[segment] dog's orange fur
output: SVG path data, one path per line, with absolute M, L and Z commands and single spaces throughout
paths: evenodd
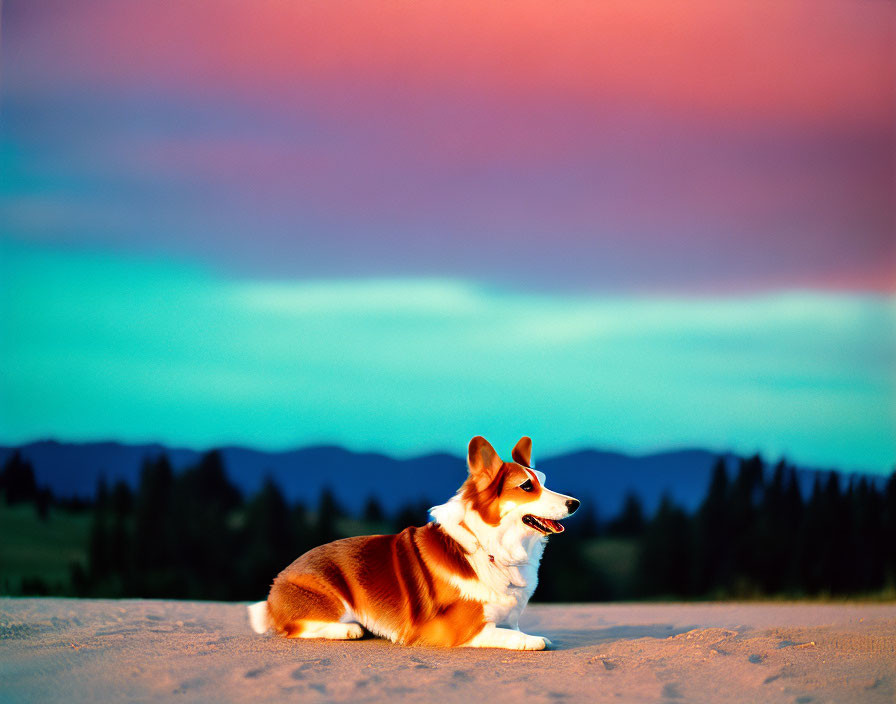
M 271 619 L 276 630 L 291 638 L 302 634 L 303 621 L 339 621 L 348 606 L 354 613 L 374 613 L 378 621 L 397 631 L 400 642 L 454 647 L 471 639 L 484 625 L 482 605 L 475 602 L 460 600 L 458 590 L 447 581 L 449 575 L 471 578 L 475 575 L 459 545 L 432 522 L 421 528 L 407 528 L 399 534 L 349 538 L 322 545 L 304 554 L 277 576 L 268 599 Z

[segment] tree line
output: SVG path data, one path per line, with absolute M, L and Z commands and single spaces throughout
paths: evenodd
M 568 523 L 565 534 L 552 538 L 543 560 L 535 601 L 601 601 L 619 599 L 678 599 L 879 595 L 896 586 L 896 471 L 881 487 L 864 477 L 845 479 L 836 472 L 817 475 L 811 493 L 803 497 L 795 468 L 782 461 L 770 469 L 756 456 L 740 460 L 732 471 L 721 457 L 715 464 L 704 500 L 690 513 L 665 496 L 651 516 L 647 515 L 637 495 L 630 495 L 618 515 L 604 522 L 587 505 Z M 254 495 L 246 498 L 229 479 L 219 451 L 204 454 L 196 465 L 176 473 L 165 455 L 145 459 L 136 489 L 121 481 L 111 486 L 101 479 L 92 504 L 55 501 L 49 491 L 37 487 L 31 465 L 15 452 L 0 471 L 0 486 L 7 503 L 31 502 L 46 521 L 50 504 L 91 514 L 86 564 L 72 564 L 69 593 L 81 596 L 246 600 L 264 597 L 274 576 L 300 554 L 316 545 L 352 534 L 393 532 L 426 522 L 429 503 L 424 501 L 388 516 L 374 496 L 369 498 L 360 516 L 347 515 L 330 490 L 323 491 L 315 506 L 288 502 L 270 477 Z M 30 591 L 41 591 L 32 579 Z
M 817 473 L 809 496 L 802 495 L 796 469 L 782 461 L 769 470 L 758 455 L 740 460 L 734 472 L 729 471 L 723 458 L 716 460 L 705 496 L 696 510 L 689 513 L 665 495 L 651 517 L 647 518 L 636 495 L 629 495 L 619 516 L 603 526 L 595 520 L 569 527 L 577 539 L 557 542 L 545 553 L 539 589 L 543 600 L 576 601 L 627 599 L 687 599 L 856 596 L 896 596 L 896 471 L 881 488 L 864 477 L 845 479 L 837 472 Z M 630 542 L 633 567 L 624 579 L 610 580 L 607 562 L 588 560 L 581 547 L 597 536 Z

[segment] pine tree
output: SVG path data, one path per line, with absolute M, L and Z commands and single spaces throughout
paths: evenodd
M 851 503 L 841 492 L 838 472 L 831 471 L 825 483 L 823 495 L 823 547 L 822 554 L 823 588 L 830 593 L 842 593 L 846 590 L 849 575 L 853 572 L 852 555 L 847 551 L 851 541 L 851 517 L 846 507 Z
M 765 485 L 761 501 L 757 509 L 757 544 L 755 545 L 756 557 L 755 563 L 757 568 L 756 578 L 766 594 L 779 593 L 786 585 L 792 547 L 788 542 L 786 532 L 788 523 L 786 513 L 788 465 L 783 458 L 776 465 L 770 479 Z
M 20 451 L 16 450 L 6 461 L 0 474 L 0 487 L 5 493 L 7 505 L 35 501 L 38 494 L 33 468 L 30 462 L 23 458 Z
M 782 565 L 783 587 L 791 591 L 798 591 L 801 587 L 799 572 L 800 528 L 802 524 L 805 510 L 802 494 L 795 468 L 791 467 L 789 470 L 784 494 L 778 539 L 782 547 L 782 554 L 786 556 L 786 562 Z
M 177 596 L 177 590 L 173 585 L 172 573 L 176 563 L 176 556 L 173 496 L 174 490 L 174 474 L 167 456 L 163 454 L 154 459 L 146 459 L 142 466 L 135 507 L 134 536 L 135 596 L 151 597 Z
M 314 536 L 315 542 L 318 545 L 330 542 L 340 537 L 337 530 L 337 521 L 342 515 L 342 511 L 338 504 L 332 491 L 326 486 L 321 493 L 318 509 Z
M 835 473 L 831 473 L 823 483 L 820 475 L 816 476 L 811 496 L 807 504 L 799 533 L 799 564 L 800 586 L 811 594 L 831 593 L 838 585 L 836 572 L 839 568 L 839 551 L 836 522 L 842 519 L 840 505 L 839 481 Z
M 188 469 L 176 478 L 174 488 L 174 509 L 175 525 L 178 532 L 177 573 L 181 591 L 177 596 L 199 598 L 228 599 L 234 596 L 234 583 L 225 579 L 232 566 L 233 557 L 238 551 L 237 536 L 231 521 L 234 512 L 242 503 L 240 493 L 227 478 L 221 453 L 216 450 L 204 454 L 196 466 Z
M 309 517 L 308 510 L 304 503 L 300 502 L 296 502 L 289 510 L 289 525 L 296 557 L 302 554 L 316 545 L 316 530 Z
M 243 572 L 242 598 L 257 598 L 259 594 L 266 594 L 275 576 L 298 556 L 290 524 L 289 509 L 279 488 L 271 477 L 267 477 L 260 491 L 247 503 L 245 522 L 243 529 L 242 563 L 244 567 Z
M 757 576 L 761 570 L 757 560 L 756 545 L 759 539 L 759 530 L 757 524 L 757 508 L 763 492 L 763 461 L 756 455 L 740 461 L 737 475 L 731 487 L 728 507 L 730 527 L 730 549 L 733 562 L 734 580 L 732 587 L 737 595 L 744 596 L 757 588 Z
M 576 518 L 565 532 L 576 541 L 590 540 L 599 537 L 600 533 L 600 523 L 596 509 L 592 502 L 580 508 L 576 514 Z
M 629 492 L 625 498 L 622 510 L 618 516 L 607 525 L 607 532 L 611 537 L 628 538 L 634 538 L 642 536 L 646 526 L 646 522 L 641 501 L 637 494 Z
M 695 593 L 707 595 L 717 591 L 730 589 L 733 581 L 733 567 L 731 547 L 731 530 L 729 508 L 729 484 L 726 463 L 724 457 L 719 457 L 714 464 L 709 487 L 705 498 L 695 516 L 693 583 Z
M 864 593 L 882 589 L 885 582 L 884 504 L 881 495 L 872 483 L 863 476 L 856 485 L 852 495 L 852 529 L 851 533 L 852 543 L 848 550 L 854 555 L 855 569 L 850 591 Z
M 130 524 L 133 505 L 133 495 L 129 486 L 124 481 L 119 481 L 114 485 L 110 498 L 110 512 L 111 522 L 108 547 L 109 570 L 111 574 L 115 576 L 117 584 L 121 585 L 123 595 L 128 595 L 133 569 L 131 557 L 132 542 Z
M 883 495 L 883 543 L 885 547 L 884 562 L 887 586 L 896 590 L 896 468 L 885 484 Z
M 98 481 L 95 497 L 93 514 L 90 528 L 88 549 L 89 581 L 93 584 L 107 577 L 110 571 L 109 526 L 109 497 L 107 485 L 103 476 Z
M 691 538 L 690 523 L 686 513 L 672 501 L 668 495 L 664 495 L 655 516 L 648 525 L 642 541 L 639 559 L 639 572 L 640 590 L 642 594 L 676 597 L 686 597 L 690 595 L 691 576 Z
M 395 516 L 394 523 L 396 531 L 401 531 L 408 527 L 417 527 L 425 525 L 429 520 L 429 509 L 433 504 L 426 500 L 420 500 L 401 507 Z
M 369 496 L 365 504 L 362 515 L 362 520 L 367 523 L 380 524 L 386 521 L 385 513 L 378 499 L 373 496 Z

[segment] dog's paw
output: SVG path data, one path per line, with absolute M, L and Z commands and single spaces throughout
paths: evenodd
M 295 634 L 290 637 L 309 638 L 319 638 L 337 640 L 349 640 L 362 638 L 364 634 L 363 628 L 357 623 L 307 621 L 298 622 Z
M 364 633 L 363 627 L 356 623 L 346 623 L 345 639 L 359 639 L 363 637 Z
M 544 650 L 550 646 L 551 642 L 546 638 L 538 636 L 533 636 L 511 628 L 496 627 L 492 624 L 488 624 L 475 637 L 465 644 L 469 647 L 490 648 L 499 648 L 515 650 L 527 650 L 531 651 Z
M 514 648 L 520 650 L 528 650 L 535 651 L 544 650 L 550 647 L 551 643 L 547 638 L 539 636 L 530 635 L 523 633 L 518 633 L 519 637 L 513 645 Z

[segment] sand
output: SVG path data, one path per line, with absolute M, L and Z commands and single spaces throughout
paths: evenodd
M 544 652 L 400 647 L 372 637 L 352 642 L 289 640 L 250 632 L 244 604 L 135 600 L 0 599 L 0 699 L 4 702 L 194 701 L 233 702 L 283 701 L 488 703 L 509 702 L 782 702 L 805 704 L 820 702 L 896 702 L 896 604 L 640 604 L 531 606 L 525 613 L 522 626 L 528 632 L 550 637 L 555 649 Z

